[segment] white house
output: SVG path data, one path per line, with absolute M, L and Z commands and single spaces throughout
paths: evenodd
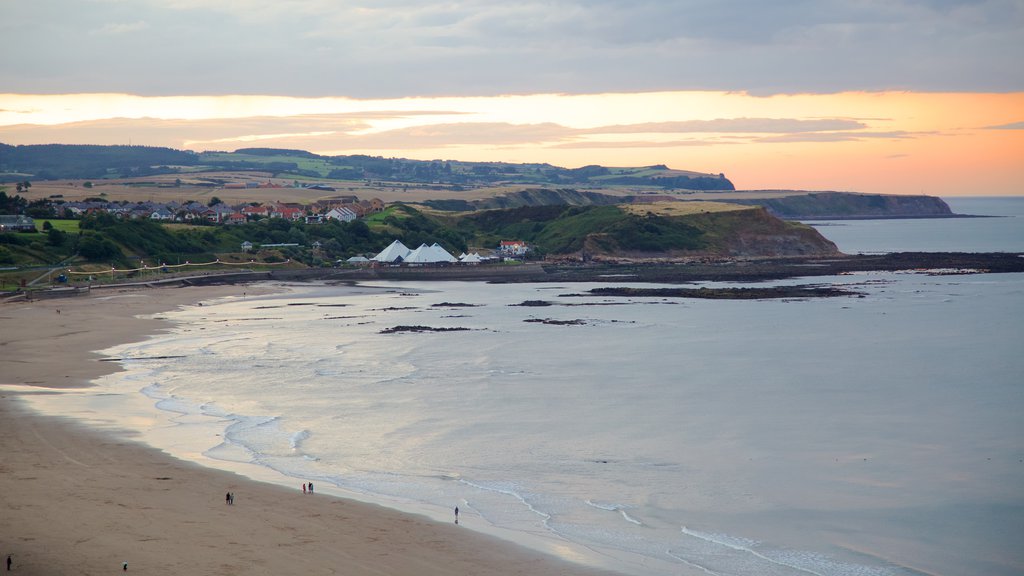
M 499 249 L 500 253 L 507 256 L 521 256 L 525 254 L 529 251 L 529 248 L 525 242 L 517 240 L 507 241 L 504 240 L 500 242 Z
M 325 219 L 338 220 L 344 222 L 350 222 L 354 220 L 358 217 L 356 213 L 348 208 L 344 207 L 335 207 L 324 214 Z

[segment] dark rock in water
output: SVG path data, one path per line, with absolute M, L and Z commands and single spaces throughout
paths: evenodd
M 854 296 L 860 293 L 830 286 L 810 285 L 796 286 L 757 287 L 749 288 L 638 288 L 622 287 L 596 288 L 589 291 L 590 295 L 601 296 L 654 297 L 669 297 L 715 299 L 739 299 L 743 300 L 758 299 Z
M 553 305 L 551 302 L 540 300 L 527 300 L 517 304 L 512 304 L 509 306 L 539 307 L 551 306 Z
M 464 331 L 470 330 L 469 328 L 461 327 L 432 327 L 417 325 L 413 326 L 407 325 L 400 325 L 394 327 L 385 329 L 380 331 L 380 334 L 389 334 L 405 332 L 441 332 Z
M 541 323 L 551 325 L 585 325 L 586 321 L 581 319 L 565 320 L 552 319 L 548 318 L 544 319 L 534 318 L 529 319 L 525 319 L 524 322 L 535 323 Z

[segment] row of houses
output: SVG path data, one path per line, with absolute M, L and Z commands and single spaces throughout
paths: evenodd
M 239 224 L 259 218 L 280 218 L 296 221 L 304 220 L 308 223 L 319 223 L 330 220 L 347 222 L 384 210 L 385 204 L 379 199 L 361 201 L 352 197 L 336 201 L 321 201 L 309 206 L 296 203 L 273 202 L 255 205 L 245 203 L 234 205 L 220 203 L 209 206 L 196 202 L 180 203 L 175 201 L 124 203 L 93 201 L 67 202 L 55 206 L 59 216 L 73 218 L 96 213 L 109 213 L 121 218 L 144 219 L 172 222 L 184 222 L 205 221 L 222 224 Z

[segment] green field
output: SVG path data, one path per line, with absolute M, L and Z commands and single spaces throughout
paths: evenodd
M 49 219 L 36 219 L 34 220 L 37 231 L 43 232 L 43 223 L 49 221 L 52 227 L 58 230 L 69 233 L 75 233 L 79 232 L 79 220 Z
M 323 178 L 334 169 L 345 167 L 332 164 L 328 161 L 323 159 L 289 155 L 274 155 L 270 156 L 260 155 L 250 155 L 242 153 L 214 153 L 208 152 L 201 155 L 202 161 L 212 164 L 227 162 L 249 162 L 257 164 L 284 163 L 291 163 L 296 164 L 299 170 L 306 170 L 319 173 Z

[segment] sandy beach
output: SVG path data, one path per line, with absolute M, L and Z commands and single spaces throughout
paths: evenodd
M 577 575 L 601 573 L 467 529 L 372 505 L 323 495 L 307 496 L 301 492 L 181 461 L 135 441 L 130 435 L 93 430 L 68 419 L 40 415 L 24 407 L 19 397 L 26 394 L 54 394 L 61 388 L 88 386 L 91 379 L 118 369 L 117 363 L 103 362 L 94 351 L 159 332 L 166 323 L 136 317 L 254 288 L 240 286 L 98 290 L 89 296 L 0 304 L 0 559 L 11 555 L 13 572 L 24 574 L 80 575 L 120 573 L 125 561 L 130 573 L 214 575 L 246 574 L 545 575 Z M 227 491 L 236 495 L 234 505 L 224 503 Z

